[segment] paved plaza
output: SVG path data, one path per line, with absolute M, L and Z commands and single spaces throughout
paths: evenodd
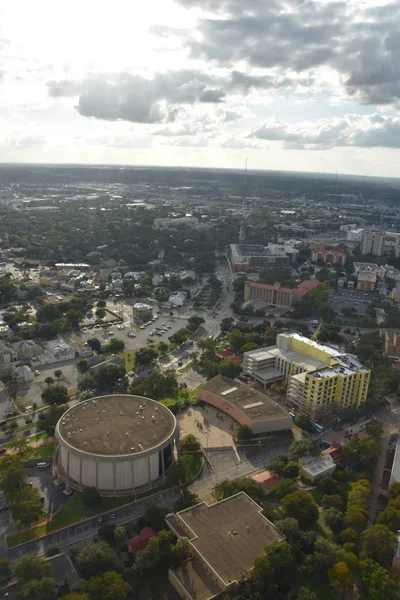
M 236 434 L 238 425 L 233 419 L 210 406 L 197 407 L 191 407 L 177 417 L 179 424 L 181 436 L 192 434 L 196 436 L 200 443 L 205 449 L 210 448 L 230 447 L 233 446 L 233 438 Z

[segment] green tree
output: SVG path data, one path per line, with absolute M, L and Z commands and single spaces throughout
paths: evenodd
M 20 457 L 11 455 L 8 455 L 3 457 L 0 463 L 0 485 L 2 490 L 6 493 L 20 490 L 25 483 L 25 474 Z
M 200 449 L 200 444 L 197 438 L 192 434 L 187 434 L 182 438 L 180 443 L 181 447 L 182 453 L 193 452 L 198 452 Z
M 329 570 L 328 577 L 330 585 L 339 592 L 343 594 L 348 591 L 352 590 L 354 586 L 354 580 L 349 568 L 345 562 L 338 562 Z
M 299 473 L 299 468 L 296 462 L 290 460 L 284 468 L 283 472 L 283 476 L 289 478 L 294 478 L 298 477 Z
M 82 501 L 84 505 L 90 508 L 98 506 L 100 502 L 101 497 L 98 491 L 95 487 L 86 487 L 83 489 L 82 496 Z
M 67 405 L 51 405 L 46 411 L 42 411 L 40 414 L 39 424 L 40 428 L 46 432 L 50 436 L 54 436 L 55 427 L 58 421 L 67 409 Z
M 383 422 L 376 418 L 372 418 L 365 426 L 365 432 L 372 437 L 377 440 L 380 440 L 382 436 L 383 432 Z
M 59 404 L 57 405 L 66 404 L 69 400 L 68 391 L 66 387 L 57 385 L 52 387 L 47 388 L 42 392 L 41 397 L 44 403 L 49 404 Z
M 89 364 L 87 360 L 85 359 L 81 359 L 76 363 L 76 367 L 80 373 L 85 373 L 89 368 Z
M 19 594 L 19 598 L 22 600 L 56 600 L 58 596 L 58 590 L 55 579 L 52 577 L 45 577 L 39 580 L 34 579 L 24 584 Z
M 101 343 L 99 339 L 95 338 L 91 338 L 87 340 L 87 345 L 91 348 L 93 352 L 95 352 L 99 353 L 101 350 Z
M 168 354 L 169 350 L 169 346 L 166 342 L 162 341 L 158 343 L 156 349 L 157 347 L 157 352 L 162 356 L 164 356 Z
M 290 447 L 290 452 L 294 458 L 299 458 L 306 455 L 319 456 L 320 452 L 317 441 L 314 439 L 304 439 L 298 440 L 293 441 Z
M 326 524 L 335 532 L 339 530 L 342 524 L 343 520 L 343 514 L 335 508 L 331 507 L 323 511 L 323 516 Z
M 343 445 L 343 454 L 346 461 L 364 471 L 371 473 L 375 469 L 380 453 L 380 445 L 378 441 L 372 438 L 358 438 L 358 436 L 354 436 L 347 443 Z
M 228 339 L 229 344 L 233 350 L 238 351 L 246 342 L 246 340 L 245 336 L 241 331 L 237 329 L 233 329 L 229 334 Z
M 247 343 L 243 345 L 240 349 L 240 352 L 243 354 L 250 351 L 257 350 L 259 346 L 256 343 L 252 342 L 247 342 Z
M 59 384 L 60 379 L 63 373 L 62 374 L 62 370 L 58 369 L 54 371 L 54 376 L 55 376 L 57 380 L 57 384 Z
M 97 301 L 97 307 L 101 309 L 105 309 L 106 307 L 106 301 L 101 299 Z
M 27 450 L 30 446 L 30 444 L 26 437 L 20 436 L 19 436 L 10 441 L 8 445 L 10 449 L 15 451 L 18 452 Z
M 290 544 L 293 544 L 298 541 L 301 537 L 301 531 L 299 527 L 298 520 L 291 517 L 287 517 L 275 522 L 275 524 L 279 531 L 283 532 L 282 533 Z
M 312 432 L 313 428 L 310 417 L 304 413 L 300 413 L 296 415 L 295 420 L 295 424 L 300 428 L 308 432 Z
M 263 486 L 249 477 L 243 477 L 232 481 L 225 480 L 216 485 L 214 491 L 214 495 L 217 500 L 221 500 L 242 491 L 251 497 L 255 501 L 261 504 L 265 498 L 265 492 Z
M 284 454 L 279 454 L 281 455 L 277 455 L 272 458 L 267 462 L 266 469 L 274 472 L 278 474 L 279 475 L 283 475 L 284 469 L 286 465 L 287 465 L 289 461 L 289 457 L 288 456 Z
M 394 482 L 389 488 L 388 492 L 389 496 L 389 498 L 393 499 L 398 497 L 399 495 L 400 497 L 400 482 Z
M 150 348 L 141 348 L 136 352 L 135 357 L 135 367 L 144 366 L 149 364 L 157 358 L 158 354 L 154 349 Z
M 219 371 L 222 376 L 234 379 L 236 377 L 239 375 L 242 369 L 242 365 L 230 358 L 226 358 L 219 364 Z
M 360 561 L 361 579 L 365 587 L 365 592 L 371 600 L 398 600 L 400 592 L 400 586 L 398 580 L 393 579 L 388 570 L 372 560 L 371 558 Z
M 82 585 L 82 590 L 89 595 L 89 598 L 96 600 L 125 600 L 130 592 L 131 588 L 129 584 L 125 582 L 120 574 L 114 571 L 108 571 L 91 578 Z
M 343 513 L 345 507 L 345 503 L 342 497 L 338 495 L 325 495 L 322 499 L 322 505 L 324 509 L 334 508 L 339 511 Z
M 51 578 L 53 575 L 53 567 L 46 561 L 33 555 L 25 554 L 15 566 L 15 574 L 19 581 L 23 583 L 27 583 L 34 579 Z
M 84 577 L 87 578 L 94 577 L 105 571 L 114 570 L 118 565 L 117 557 L 115 552 L 109 545 L 104 542 L 95 542 L 84 546 L 79 549 L 76 554 L 76 562 Z
M 56 381 L 51 377 L 49 376 L 45 378 L 44 382 L 49 386 L 51 386 Z
M 116 353 L 124 352 L 123 351 L 125 347 L 125 343 L 124 341 L 117 338 L 112 338 L 106 347 L 107 352 Z
M 128 538 L 128 532 L 126 527 L 124 526 L 120 526 L 115 528 L 114 533 L 114 539 L 117 544 L 117 545 L 122 546 L 124 545 Z
M 379 524 L 369 526 L 366 530 L 361 533 L 361 552 L 360 556 L 363 558 L 370 558 L 383 566 L 387 567 L 391 565 L 397 539 L 395 534 L 384 525 Z
M 318 507 L 309 493 L 301 490 L 298 490 L 284 497 L 281 502 L 285 515 L 286 516 L 296 518 L 299 522 L 300 528 L 307 528 L 312 526 L 318 519 Z
M 281 499 L 290 494 L 298 490 L 296 483 L 292 480 L 290 479 L 286 479 L 288 480 L 281 481 L 276 484 L 273 491 L 276 496 Z
M 251 429 L 248 425 L 240 425 L 238 428 L 236 437 L 238 441 L 243 441 L 251 439 L 255 436 L 254 435 Z
M 0 561 L 0 581 L 2 581 L 6 580 L 10 578 L 12 574 L 12 570 L 11 561 L 7 558 L 1 558 Z
M 288 569 L 293 561 L 293 557 L 291 552 L 291 548 L 289 543 L 285 541 L 276 541 L 267 546 L 265 550 L 265 553 L 273 570 L 275 574 L 284 572 Z

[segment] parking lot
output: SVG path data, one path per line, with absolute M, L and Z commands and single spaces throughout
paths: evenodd
M 358 316 L 364 315 L 369 304 L 373 300 L 375 295 L 373 293 L 363 292 L 359 290 L 339 289 L 331 295 L 329 299 L 329 302 L 333 309 L 341 316 L 345 317 L 341 311 L 344 308 L 355 308 Z
M 59 510 L 68 500 L 70 497 L 64 494 L 61 487 L 55 484 L 51 466 L 46 468 L 32 467 L 26 468 L 26 481 L 38 490 L 40 497 L 44 499 L 43 506 L 44 511 L 49 514 L 53 514 Z

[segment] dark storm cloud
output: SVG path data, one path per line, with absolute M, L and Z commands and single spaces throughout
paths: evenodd
M 252 131 L 249 137 L 272 141 L 283 141 L 287 149 L 299 148 L 326 149 L 339 146 L 379 147 L 400 148 L 400 118 L 375 114 L 364 116 L 350 114 L 342 118 L 324 119 L 316 122 L 310 126 L 296 126 L 273 119 L 268 120 Z
M 200 19 L 198 29 L 199 36 L 182 36 L 183 43 L 188 47 L 193 57 L 211 61 L 218 65 L 232 67 L 238 60 L 245 60 L 250 66 L 266 69 L 279 69 L 282 77 L 293 71 L 300 73 L 325 65 L 336 70 L 340 75 L 349 94 L 363 104 L 386 104 L 396 102 L 400 97 L 400 6 L 398 2 L 379 7 L 355 7 L 353 2 L 305 0 L 177 0 L 179 4 L 187 8 L 202 8 L 209 17 Z
M 107 120 L 123 120 L 141 123 L 160 123 L 174 120 L 180 104 L 207 103 L 221 103 L 226 93 L 218 87 L 214 87 L 216 79 L 204 73 L 190 70 L 182 70 L 158 75 L 151 79 L 129 74 L 98 74 L 79 81 L 70 80 L 52 81 L 48 82 L 48 90 L 50 95 L 54 97 L 72 97 L 79 96 L 77 109 L 81 115 Z

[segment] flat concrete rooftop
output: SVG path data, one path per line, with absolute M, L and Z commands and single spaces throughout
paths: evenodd
M 280 417 L 288 417 L 287 411 L 276 403 L 273 399 L 265 394 L 253 389 L 251 384 L 247 384 L 218 375 L 200 387 L 198 391 L 206 390 L 218 396 L 222 399 L 233 404 L 237 407 L 247 416 L 253 421 L 271 419 L 276 419 Z
M 69 409 L 60 419 L 57 426 L 60 435 L 67 444 L 81 451 L 98 455 L 130 455 L 145 451 L 161 443 L 169 437 L 175 428 L 176 421 L 171 411 L 159 403 L 144 397 L 129 395 L 111 395 L 91 399 Z
M 176 515 L 192 545 L 201 557 L 216 573 L 226 585 L 245 576 L 252 570 L 255 559 L 262 554 L 265 547 L 275 541 L 283 539 L 281 532 L 267 519 L 261 513 L 262 509 L 244 493 L 241 492 L 231 497 L 211 505 L 203 503 L 180 512 Z

